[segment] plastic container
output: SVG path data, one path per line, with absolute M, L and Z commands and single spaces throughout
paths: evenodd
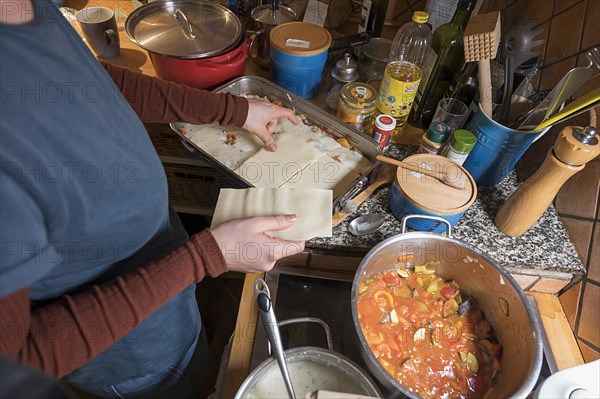
M 391 116 L 382 114 L 377 116 L 375 122 L 373 132 L 373 137 L 379 144 L 382 149 L 383 150 L 387 149 L 392 135 L 395 129 L 396 125 L 396 120 Z
M 450 126 L 445 123 L 441 122 L 432 122 L 427 132 L 423 134 L 418 152 L 421 153 L 438 154 L 441 150 L 443 146 L 449 138 L 451 130 Z
M 421 11 L 413 12 L 412 21 L 405 24 L 398 30 L 393 40 L 388 62 L 397 61 L 405 61 L 413 63 L 423 70 L 424 63 L 426 59 L 428 52 L 431 48 L 432 38 L 432 32 L 427 23 L 429 17 L 428 13 Z
M 416 154 L 406 158 L 402 161 L 423 167 L 423 165 L 432 170 L 443 171 L 448 174 L 449 178 L 464 178 L 466 182 L 466 189 L 460 190 L 449 186 L 432 177 L 427 176 L 402 168 L 398 168 L 396 178 L 391 187 L 389 197 L 389 207 L 395 217 L 400 220 L 405 216 L 411 214 L 417 214 L 441 217 L 453 225 L 457 223 L 474 201 L 477 195 L 477 188 L 475 182 L 465 169 L 448 159 L 439 155 L 427 154 Z M 408 224 L 413 230 L 440 232 L 445 231 L 445 227 L 442 223 L 426 219 L 413 219 Z
M 538 136 L 546 132 L 549 128 L 536 132 L 527 132 L 510 129 L 492 120 L 479 108 L 466 128 L 477 137 L 477 141 L 463 165 L 479 185 L 495 185 L 504 180 L 520 158 Z
M 449 142 L 443 150 L 442 155 L 455 162 L 462 166 L 477 141 L 477 139 L 474 134 L 467 130 L 463 129 L 459 129 L 454 132 Z
M 340 95 L 340 100 L 337 113 L 337 117 L 346 123 L 360 131 L 363 132 L 371 126 L 378 94 L 374 88 L 364 83 L 357 82 L 353 83 L 348 83 L 343 86 Z
M 309 99 L 314 96 L 321 81 L 321 77 L 332 38 L 327 30 L 317 25 L 306 22 L 289 22 L 274 27 L 270 32 L 272 80 L 278 85 L 291 92 L 305 99 Z

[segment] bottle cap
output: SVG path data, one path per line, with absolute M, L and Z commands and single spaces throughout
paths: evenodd
M 477 140 L 476 136 L 471 132 L 467 130 L 463 129 L 459 129 L 455 131 L 451 140 L 451 145 L 456 151 L 464 153 L 468 153 L 473 147 L 476 144 Z
M 442 143 L 446 142 L 450 133 L 451 129 L 449 125 L 443 122 L 432 122 L 429 127 L 428 131 L 426 133 L 426 137 L 431 141 L 435 143 Z
M 380 129 L 384 131 L 394 130 L 396 126 L 396 119 L 393 117 L 389 115 L 383 114 L 376 116 L 375 126 Z
M 427 12 L 421 11 L 416 11 L 413 13 L 412 20 L 413 21 L 419 23 L 425 23 L 427 22 L 429 18 L 429 14 Z
M 351 57 L 350 53 L 345 53 L 343 58 L 339 59 L 336 64 L 331 74 L 337 80 L 341 82 L 353 82 L 357 80 L 359 76 L 357 62 Z

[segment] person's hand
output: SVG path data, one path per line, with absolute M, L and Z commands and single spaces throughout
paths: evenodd
M 277 124 L 277 118 L 286 118 L 295 125 L 300 124 L 292 110 L 282 107 L 266 101 L 254 100 L 249 99 L 249 106 L 248 115 L 243 128 L 257 135 L 263 142 L 269 151 L 276 151 L 277 146 L 272 136 L 272 134 Z
M 266 232 L 286 229 L 292 226 L 296 220 L 296 215 L 279 215 L 277 216 L 265 216 L 231 220 L 215 227 L 211 232 L 224 256 L 229 271 L 250 272 L 250 273 L 267 272 L 271 270 L 278 259 L 304 251 L 304 241 L 289 241 L 269 236 Z

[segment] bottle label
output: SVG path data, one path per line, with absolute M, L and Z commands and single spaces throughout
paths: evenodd
M 360 22 L 358 28 L 358 33 L 361 33 L 366 31 L 367 23 L 368 25 L 368 20 L 372 4 L 372 0 L 363 0 L 361 10 L 361 17 Z
M 444 156 L 449 159 L 453 161 L 459 165 L 463 165 L 464 161 L 465 161 L 469 154 L 467 153 L 459 153 L 454 150 L 449 144 L 444 151 Z
M 387 71 L 384 74 L 380 89 L 380 95 L 377 104 L 377 108 L 381 113 L 390 115 L 396 118 L 400 118 L 407 117 L 409 113 L 419 85 L 420 80 L 409 82 L 400 81 L 391 77 Z

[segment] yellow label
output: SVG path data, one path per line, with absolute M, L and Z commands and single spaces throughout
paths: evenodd
M 384 74 L 380 89 L 380 94 L 377 103 L 377 108 L 380 112 L 399 118 L 399 117 L 408 116 L 418 89 L 420 79 L 412 82 L 405 82 L 395 79 L 386 71 Z

